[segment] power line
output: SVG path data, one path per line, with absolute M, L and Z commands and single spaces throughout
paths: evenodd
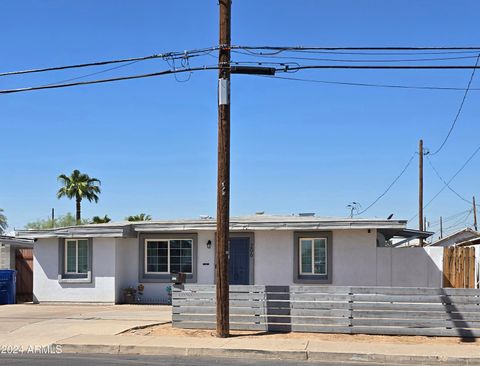
M 434 227 L 439 226 L 440 222 L 441 221 L 445 224 L 445 223 L 455 219 L 461 216 L 462 215 L 464 215 L 472 209 L 468 209 L 460 212 L 458 212 L 450 216 L 444 217 L 440 220 L 439 219 L 437 220 L 431 221 L 429 227 Z
M 480 68 L 480 66 L 476 65 L 475 66 L 471 65 L 301 65 L 303 66 L 287 67 L 281 68 L 277 68 L 276 71 L 281 72 L 295 72 L 300 70 L 317 69 L 379 69 L 402 70 L 425 70 L 429 69 L 450 70 L 475 69 Z
M 365 52 L 337 51 L 316 50 L 294 49 L 285 49 L 274 52 L 265 53 L 263 52 L 256 52 L 250 49 L 246 48 L 237 48 L 235 49 L 242 49 L 250 55 L 260 56 L 264 56 L 275 55 L 286 52 L 296 53 L 313 54 L 325 54 L 346 55 L 389 56 L 408 56 L 423 55 L 421 56 L 430 55 L 440 55 L 463 54 L 476 54 L 478 51 L 440 51 L 436 52 L 424 51 L 409 51 L 409 50 L 398 52 L 381 52 L 371 51 Z
M 69 65 L 56 66 L 52 67 L 13 71 L 0 73 L 0 76 L 7 76 L 54 71 L 95 66 L 100 66 L 110 64 L 137 61 L 160 58 L 166 59 L 179 58 L 185 58 L 206 55 L 211 55 L 211 52 L 217 51 L 220 47 L 211 47 L 209 48 L 197 49 L 185 51 L 170 52 L 139 57 L 100 61 Z M 240 46 L 233 46 L 232 49 L 255 50 L 265 49 L 270 50 L 276 50 L 280 52 L 287 51 L 317 51 L 322 50 L 326 51 L 345 50 L 420 50 L 463 51 L 460 53 L 467 53 L 468 50 L 475 50 L 480 51 L 480 47 L 274 47 L 266 46 L 262 47 Z M 267 56 L 265 54 L 260 55 Z
M 91 76 L 92 76 L 104 73 L 118 69 L 129 66 L 136 63 L 140 62 L 142 60 L 136 60 L 138 61 L 133 61 L 128 63 L 113 67 L 109 68 L 99 71 L 82 75 L 77 77 L 70 78 L 61 80 L 56 82 L 45 84 L 46 85 L 52 85 L 70 82 L 71 81 L 77 80 Z
M 105 65 L 118 63 L 122 63 L 136 61 L 141 61 L 150 59 L 161 58 L 164 56 L 162 55 L 151 55 L 148 56 L 133 58 L 113 60 L 95 62 L 79 64 L 59 66 L 43 68 L 16 71 L 6 72 L 0 73 L 0 76 L 8 76 L 35 73 L 63 70 L 76 68 L 80 68 Z
M 468 164 L 480 150 L 480 146 L 478 146 L 475 150 L 463 164 L 457 171 L 435 195 L 429 200 L 427 204 L 423 206 L 423 209 L 427 208 L 443 191 L 453 180 Z M 414 219 L 419 215 L 417 214 L 413 215 L 408 221 L 410 221 Z
M 429 164 L 439 179 L 446 185 L 448 189 L 452 192 L 459 198 L 463 201 L 467 203 L 472 204 L 472 202 L 462 196 L 450 186 L 440 174 L 439 172 L 434 166 L 431 160 L 427 154 L 427 159 L 429 163 Z
M 294 77 L 274 76 L 263 76 L 268 78 L 277 79 L 288 80 L 306 82 L 314 83 L 329 84 L 351 86 L 367 87 L 390 88 L 410 89 L 431 90 L 441 90 L 456 91 L 467 90 L 463 88 L 453 87 L 446 87 L 424 86 L 401 85 L 389 84 L 380 84 L 360 83 L 350 82 L 330 81 L 314 79 L 307 79 Z M 479 91 L 480 88 L 470 88 L 470 91 Z
M 480 57 L 480 53 L 479 52 L 476 59 L 475 68 L 473 69 L 464 94 L 461 102 L 453 122 L 446 136 L 438 149 L 429 155 L 435 155 L 440 152 L 446 143 L 450 136 L 454 128 L 461 113 L 467 96 L 471 85 L 475 74 L 476 68 L 478 65 Z
M 217 70 L 220 68 L 217 66 L 205 66 L 201 67 L 190 68 L 171 70 L 171 69 L 153 73 L 127 76 L 112 78 L 89 81 L 62 84 L 44 85 L 33 87 L 20 88 L 14 89 L 0 90 L 0 94 L 6 94 L 38 90 L 49 89 L 62 88 L 76 86 L 87 85 L 101 83 L 105 83 L 117 81 L 130 80 L 135 79 L 152 77 L 165 75 L 170 74 L 183 73 L 188 72 L 208 70 Z
M 364 63 L 369 62 L 387 63 L 404 62 L 415 62 L 438 61 L 456 60 L 463 59 L 467 59 L 476 58 L 476 56 L 461 56 L 453 57 L 431 58 L 400 59 L 338 59 L 328 58 L 308 57 L 286 56 L 269 55 L 261 54 L 256 54 L 257 57 L 281 59 L 306 60 L 317 61 L 340 62 Z M 234 53 L 239 54 L 251 56 L 255 53 L 245 52 L 233 50 Z
M 393 186 L 400 178 L 406 171 L 407 169 L 410 165 L 416 154 L 417 153 L 414 153 L 406 165 L 400 173 L 390 184 L 383 193 L 379 196 L 368 206 L 363 210 L 357 213 L 356 215 L 360 215 L 364 213 L 370 209 L 372 207 L 383 197 L 384 197 Z
M 469 50 L 480 51 L 480 47 L 475 46 L 455 47 L 394 47 L 323 47 L 299 46 L 232 46 L 231 49 L 258 50 L 287 51 L 317 50 L 334 51 L 343 51 L 341 50 L 350 51 L 380 51 L 420 51 L 438 50 L 445 51 L 465 51 Z
M 465 225 L 473 210 L 474 209 L 469 209 L 465 215 L 464 215 L 457 221 L 453 224 L 449 226 L 444 228 L 444 230 L 448 230 L 459 226 L 463 226 Z
M 194 57 L 201 55 L 217 50 L 219 47 L 213 47 L 209 48 L 184 51 L 169 52 L 161 54 L 155 54 L 146 56 L 131 58 L 120 59 L 101 61 L 69 65 L 56 66 L 52 67 L 23 70 L 6 72 L 0 73 L 0 76 L 8 76 L 53 71 L 64 70 L 68 69 L 89 67 L 106 65 L 111 64 L 145 60 L 163 58 L 161 59 L 184 58 Z

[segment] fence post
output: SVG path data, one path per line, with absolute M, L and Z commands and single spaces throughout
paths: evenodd
M 353 288 L 350 287 L 349 290 L 348 297 L 349 301 L 348 299 L 349 307 L 348 305 L 349 315 L 349 332 L 350 334 L 354 334 L 353 322 L 354 312 L 353 306 L 354 302 L 353 297 L 354 293 L 353 292 Z

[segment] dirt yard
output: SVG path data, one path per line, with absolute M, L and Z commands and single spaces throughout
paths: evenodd
M 353 342 L 376 343 L 413 344 L 470 344 L 476 346 L 480 346 L 480 340 L 472 339 L 464 340 L 460 338 L 448 337 L 399 336 L 364 335 L 334 334 L 308 333 L 271 333 L 244 331 L 231 331 L 232 336 L 237 337 L 257 339 L 260 337 L 270 339 L 305 339 L 338 342 Z M 214 331 L 208 330 L 201 330 L 173 328 L 171 324 L 164 324 L 129 331 L 125 333 L 130 335 L 155 336 L 178 336 L 201 337 L 214 337 Z

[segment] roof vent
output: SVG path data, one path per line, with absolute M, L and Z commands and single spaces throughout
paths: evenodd
M 301 217 L 311 217 L 315 216 L 315 213 L 305 212 L 303 213 L 302 213 L 297 214 Z
M 264 215 L 265 212 L 263 211 L 258 211 L 254 213 L 257 215 Z
M 209 215 L 200 215 L 200 219 L 205 220 L 209 219 L 213 219 L 213 217 Z

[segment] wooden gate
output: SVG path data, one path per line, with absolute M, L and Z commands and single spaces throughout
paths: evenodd
M 32 301 L 33 297 L 33 249 L 16 249 L 15 252 L 16 263 L 15 264 L 15 268 L 17 272 L 16 285 L 16 290 L 17 302 Z
M 444 247 L 443 270 L 443 276 L 444 280 L 443 287 L 462 288 L 475 288 L 476 283 L 475 274 L 475 247 Z

